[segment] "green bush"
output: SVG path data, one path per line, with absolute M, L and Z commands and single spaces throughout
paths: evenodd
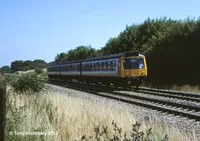
M 45 79 L 34 72 L 29 72 L 31 73 L 27 73 L 11 77 L 8 81 L 11 86 L 13 87 L 16 92 L 21 93 L 39 93 L 44 88 L 46 81 Z
M 44 73 L 43 72 L 43 70 L 39 68 L 37 68 L 36 70 L 35 68 L 35 73 L 40 74 Z

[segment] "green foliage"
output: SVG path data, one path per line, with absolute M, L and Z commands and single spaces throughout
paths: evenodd
M 55 58 L 55 61 L 59 62 L 63 62 L 63 61 L 67 60 L 67 53 L 63 53 L 65 52 L 58 54 L 57 55 Z
M 35 68 L 35 73 L 40 74 L 44 73 L 43 72 L 43 70 L 39 68 L 37 68 L 36 70 Z
M 59 62 L 63 62 L 67 60 L 69 61 L 73 60 L 77 60 L 86 59 L 91 57 L 95 57 L 97 54 L 96 50 L 90 46 L 79 46 L 75 49 L 70 50 L 66 53 L 62 52 L 64 53 L 57 54 L 56 58 L 55 56 L 55 61 Z M 100 53 L 99 51 L 98 53 Z
M 37 60 L 31 61 L 30 60 L 24 61 L 20 60 L 11 62 L 11 68 L 12 72 L 21 71 L 25 71 L 33 69 L 37 69 L 37 68 L 39 69 L 46 68 L 46 64 L 48 64 L 43 60 L 35 59 Z
M 102 48 L 102 51 L 104 55 L 106 55 L 118 53 L 123 52 L 122 50 L 124 49 L 121 47 L 121 42 L 120 38 L 116 37 L 118 38 L 110 38 L 107 42 L 105 46 L 107 47 Z
M 117 37 L 109 39 L 105 46 L 102 49 L 103 55 L 113 54 L 117 53 L 124 52 L 134 51 L 142 53 L 146 55 L 148 68 L 148 81 L 158 84 L 200 84 L 200 74 L 197 72 L 200 72 L 200 67 L 197 67 L 199 57 L 200 47 L 199 49 L 200 44 L 199 40 L 200 34 L 200 19 L 196 20 L 189 18 L 184 19 L 186 20 L 175 20 L 169 19 L 165 17 L 161 17 L 160 19 L 152 19 L 148 18 L 144 23 L 137 25 L 126 26 L 126 29 L 120 33 Z M 193 66 L 192 68 L 189 66 Z
M 196 20 L 188 17 L 184 20 L 173 20 L 170 18 L 162 17 L 158 19 L 152 19 L 148 18 L 142 23 L 137 25 L 135 24 L 128 26 L 116 37 L 110 38 L 107 42 L 104 47 L 97 51 L 90 47 L 80 46 L 73 50 L 71 50 L 67 53 L 63 53 L 57 56 L 58 60 L 69 60 L 67 61 L 74 60 L 85 59 L 90 57 L 106 55 L 120 53 L 133 51 L 135 52 L 139 52 L 145 55 L 147 59 L 148 73 L 148 81 L 153 83 L 162 85 L 167 84 L 200 84 L 200 67 L 198 67 L 199 61 L 200 44 L 199 40 L 200 36 L 200 18 Z
M 19 75 L 13 76 L 10 78 L 9 77 L 8 83 L 13 87 L 16 92 L 21 93 L 38 93 L 42 90 L 44 89 L 45 84 L 46 80 L 41 77 L 40 77 L 34 72 L 29 72 L 31 73 L 27 73 Z
M 10 73 L 11 72 L 11 68 L 8 66 L 4 66 L 0 68 L 0 72 L 3 73 Z
M 81 46 L 77 47 L 77 48 L 73 50 L 69 50 L 67 55 L 68 57 L 69 62 L 71 60 L 75 60 L 86 59 L 91 57 L 95 57 L 96 55 L 95 49 L 90 46 Z
M 12 72 L 14 72 L 18 71 L 23 70 L 23 61 L 21 60 L 16 60 L 18 61 L 11 62 L 11 68 Z

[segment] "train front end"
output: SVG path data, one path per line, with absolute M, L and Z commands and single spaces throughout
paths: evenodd
M 121 77 L 124 78 L 128 85 L 133 86 L 139 87 L 147 77 L 147 66 L 145 56 L 141 54 L 128 54 L 121 58 Z

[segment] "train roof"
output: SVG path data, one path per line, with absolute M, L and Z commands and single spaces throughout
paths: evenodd
M 55 66 L 59 65 L 59 63 L 55 61 L 48 63 L 47 66 Z
M 82 60 L 78 60 L 68 61 L 67 60 L 61 63 L 60 64 L 60 65 L 65 64 L 78 63 L 82 62 Z
M 94 61 L 98 60 L 102 60 L 116 58 L 123 57 L 136 56 L 140 56 L 142 55 L 137 52 L 126 52 L 128 53 L 123 53 L 115 54 L 104 56 L 96 57 L 83 60 L 83 62 Z
M 95 57 L 82 60 L 67 61 L 67 60 L 61 63 L 55 61 L 48 63 L 47 67 L 48 66 L 54 66 L 68 64 L 76 63 L 85 62 L 91 61 L 102 60 L 116 58 L 122 57 L 137 56 L 143 56 L 143 55 L 137 52 L 125 52 L 127 53 L 122 53 L 109 55 L 105 56 Z
M 66 64 L 79 63 L 83 60 L 76 60 L 74 61 L 65 61 L 61 63 L 60 63 L 56 61 L 55 61 L 48 63 L 47 67 L 48 66 L 57 66 Z

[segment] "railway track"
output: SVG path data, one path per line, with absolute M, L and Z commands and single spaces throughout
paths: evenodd
M 200 102 L 200 94 L 194 93 L 183 92 L 177 91 L 166 90 L 158 89 L 144 88 L 140 88 L 139 87 L 138 92 L 147 94 L 160 96 L 165 97 L 174 98 L 183 100 L 187 100 L 196 102 Z M 132 90 L 134 89 L 129 89 Z
M 166 92 L 168 91 L 162 90 L 153 89 L 145 88 L 141 88 L 135 93 L 141 93 L 141 95 L 139 94 L 131 94 L 127 91 L 132 90 L 132 88 L 128 89 L 127 89 L 122 93 L 119 87 L 119 89 L 97 85 L 80 84 L 74 83 L 59 82 L 55 82 L 51 84 L 54 84 L 86 92 L 100 96 L 109 98 L 121 101 L 127 103 L 136 105 L 164 112 L 170 114 L 177 115 L 181 117 L 186 117 L 195 121 L 200 121 L 200 105 L 197 103 L 190 104 L 190 102 L 187 104 L 178 102 L 174 102 L 166 99 L 162 99 L 161 97 L 168 97 L 178 99 L 198 102 L 200 94 L 194 94 L 190 95 L 190 93 L 185 94 L 181 92 L 183 94 L 178 94 L 179 92 L 176 92 L 173 96 L 173 91 L 169 91 L 169 93 Z M 154 95 L 154 97 L 149 97 L 146 95 Z M 158 97 L 159 95 L 159 98 L 155 98 Z M 197 95 L 196 97 L 194 96 Z

